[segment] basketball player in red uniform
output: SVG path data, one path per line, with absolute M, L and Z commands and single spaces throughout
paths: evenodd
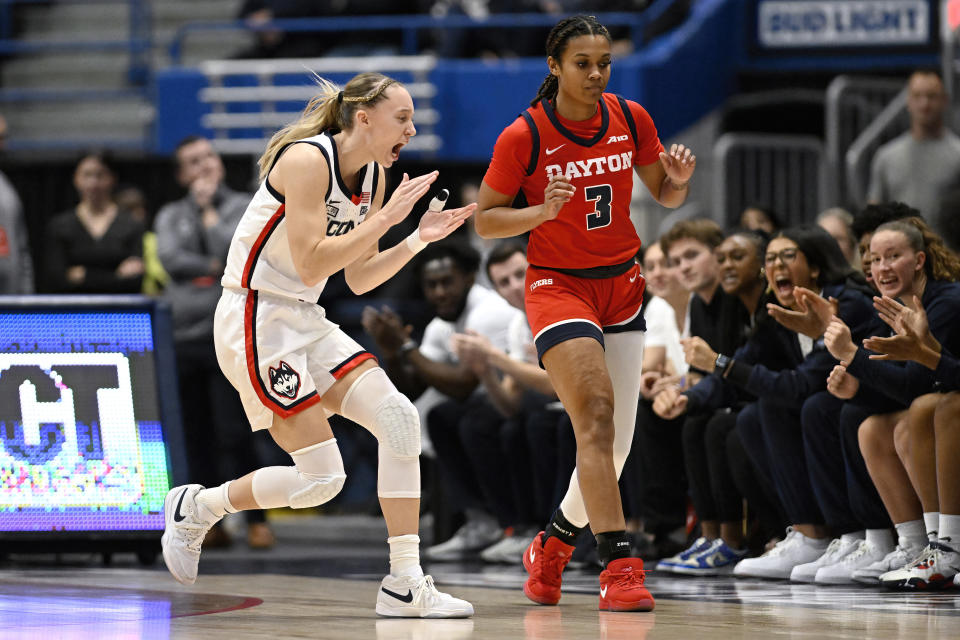
M 649 114 L 639 105 L 604 91 L 610 76 L 611 54 L 609 31 L 592 16 L 573 16 L 556 24 L 546 42 L 549 72 L 530 108 L 500 134 L 478 198 L 477 232 L 485 238 L 514 236 L 529 231 L 526 309 L 541 361 L 573 423 L 577 444 L 577 467 L 566 494 L 550 523 L 529 545 L 522 560 L 529 574 L 523 591 L 534 602 L 556 605 L 560 598 L 561 573 L 571 555 L 577 536 L 589 523 L 597 539 L 600 559 L 605 568 L 600 577 L 599 609 L 617 611 L 653 610 L 654 600 L 644 585 L 642 559 L 631 557 L 617 481 L 630 447 L 636 417 L 645 326 L 640 308 L 645 283 L 636 260 L 641 243 L 628 216 L 634 170 L 660 204 L 673 208 L 684 202 L 697 159 L 683 144 L 665 152 Z M 511 206 L 520 189 L 530 206 L 520 209 Z

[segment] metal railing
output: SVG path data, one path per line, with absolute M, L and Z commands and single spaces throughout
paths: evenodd
M 903 79 L 862 77 L 842 75 L 836 77 L 829 85 L 826 94 L 825 117 L 826 156 L 828 168 L 828 202 L 854 208 L 861 201 L 863 187 L 859 184 L 860 178 L 851 183 L 846 166 L 846 155 L 851 146 L 885 109 L 904 89 L 905 83 Z
M 200 91 L 200 101 L 211 105 L 211 112 L 202 118 L 202 125 L 214 130 L 214 144 L 221 151 L 227 153 L 260 153 L 277 129 L 295 120 L 306 102 L 318 92 L 315 84 L 286 85 L 274 83 L 278 76 L 289 75 L 307 77 L 307 71 L 322 74 L 352 74 L 374 71 L 390 74 L 397 72 L 410 74 L 414 81 L 403 83 L 415 101 L 418 133 L 407 146 L 408 151 L 430 152 L 438 150 L 443 142 L 433 129 L 440 116 L 430 103 L 438 91 L 427 77 L 436 64 L 436 58 L 429 56 L 368 56 L 331 58 L 260 60 L 222 60 L 202 62 L 200 69 L 211 85 Z M 227 86 L 232 80 L 256 78 L 256 86 Z M 255 107 L 248 111 L 230 111 L 234 107 Z
M 781 223 L 786 226 L 811 222 L 826 203 L 826 182 L 823 143 L 815 136 L 772 135 L 728 133 L 717 139 L 713 151 L 715 165 L 713 202 L 717 209 L 718 218 L 725 226 L 735 226 L 743 209 L 750 204 L 760 202 L 767 204 L 781 216 Z
M 844 168 L 846 180 L 854 209 L 866 205 L 870 162 L 878 148 L 886 142 L 908 130 L 910 125 L 906 110 L 907 96 L 907 88 L 902 88 L 900 92 L 892 99 L 876 117 L 857 137 L 846 151 Z

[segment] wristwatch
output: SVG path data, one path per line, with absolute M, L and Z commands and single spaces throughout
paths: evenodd
M 722 354 L 718 354 L 715 363 L 715 372 L 718 372 L 721 376 L 725 374 L 730 365 L 732 361 L 730 357 Z

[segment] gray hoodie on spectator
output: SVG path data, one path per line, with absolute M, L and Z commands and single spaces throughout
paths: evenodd
M 22 203 L 13 186 L 4 174 L 0 171 L 0 294 L 10 295 L 34 293 L 34 276 Z
M 164 295 L 172 307 L 175 342 L 185 342 L 212 339 L 214 314 L 221 292 L 220 281 L 233 234 L 250 200 L 251 195 L 234 191 L 221 184 L 213 200 L 219 214 L 219 222 L 206 230 L 202 225 L 200 208 L 190 195 L 162 207 L 156 216 L 155 227 L 159 260 L 170 277 Z

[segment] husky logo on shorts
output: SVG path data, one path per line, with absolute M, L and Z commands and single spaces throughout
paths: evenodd
M 284 361 L 280 361 L 280 368 L 270 367 L 269 372 L 271 387 L 276 394 L 292 399 L 297 397 L 300 385 L 300 375 L 294 370 Z

